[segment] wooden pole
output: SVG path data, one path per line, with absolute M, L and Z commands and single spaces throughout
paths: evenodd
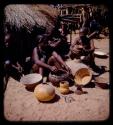
M 72 30 L 70 30 L 70 43 L 72 43 Z

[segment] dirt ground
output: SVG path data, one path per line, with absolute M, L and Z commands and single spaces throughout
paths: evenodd
M 75 94 L 76 87 L 75 86 L 71 86 L 70 88 L 71 92 L 70 94 L 64 95 L 60 94 L 60 93 L 56 87 L 54 87 L 56 91 L 56 95 L 54 99 L 50 102 L 46 103 L 42 103 L 37 100 L 34 95 L 33 92 L 27 91 L 25 88 L 25 86 L 11 78 L 10 78 L 5 92 L 4 95 L 4 116 L 7 120 L 12 121 L 89 121 L 106 120 L 109 116 L 109 96 L 110 90 L 108 89 L 103 89 L 94 85 L 91 85 L 83 88 L 83 90 L 87 91 L 87 94 L 85 94 L 79 95 Z M 101 39 L 94 39 L 94 42 L 97 50 L 101 50 L 105 52 L 109 53 L 109 39 L 107 38 L 103 38 Z M 109 58 L 105 59 L 101 59 L 97 58 L 95 60 L 97 65 L 102 66 L 106 66 L 109 71 Z M 109 84 L 109 72 L 106 72 L 102 74 L 98 77 L 103 77 L 106 83 Z M 78 35 L 72 34 L 73 39 L 72 40 Z

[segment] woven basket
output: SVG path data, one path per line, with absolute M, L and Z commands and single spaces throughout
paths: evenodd
M 74 75 L 74 80 L 77 85 L 83 85 L 83 86 L 87 84 L 91 81 L 92 77 L 92 74 L 89 68 L 89 67 L 82 63 L 78 63 L 73 60 L 70 60 L 65 63 L 70 67 L 70 68 L 72 71 L 73 77 Z
M 76 72 L 75 75 L 74 80 L 77 85 L 84 85 L 88 84 L 91 80 L 91 78 L 92 76 L 90 71 L 86 68 L 82 68 Z

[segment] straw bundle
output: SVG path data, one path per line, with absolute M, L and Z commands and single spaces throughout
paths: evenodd
M 13 28 L 13 26 L 17 28 L 17 29 L 24 28 L 25 28 L 29 31 L 27 32 L 32 32 L 33 28 L 35 27 L 40 28 L 44 28 L 46 29 L 46 33 L 50 33 L 54 27 L 56 18 L 57 18 L 58 14 L 58 12 L 52 8 L 47 5 L 22 5 L 24 4 L 18 5 L 18 4 L 16 5 L 10 5 L 6 6 L 4 11 L 5 15 L 5 24 L 9 24 L 11 28 L 12 26 Z

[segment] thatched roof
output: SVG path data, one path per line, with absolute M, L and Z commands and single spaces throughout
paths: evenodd
M 55 22 L 59 14 L 59 12 L 55 9 L 47 5 L 36 4 L 34 5 L 17 4 L 18 5 L 10 5 L 6 6 L 4 11 L 5 17 L 5 24 L 7 24 L 11 27 L 16 27 L 18 29 L 22 28 L 26 28 L 29 32 L 33 32 L 32 31 L 34 27 L 34 26 L 38 28 L 44 28 L 46 29 L 46 33 L 50 33 L 54 27 L 55 26 Z

